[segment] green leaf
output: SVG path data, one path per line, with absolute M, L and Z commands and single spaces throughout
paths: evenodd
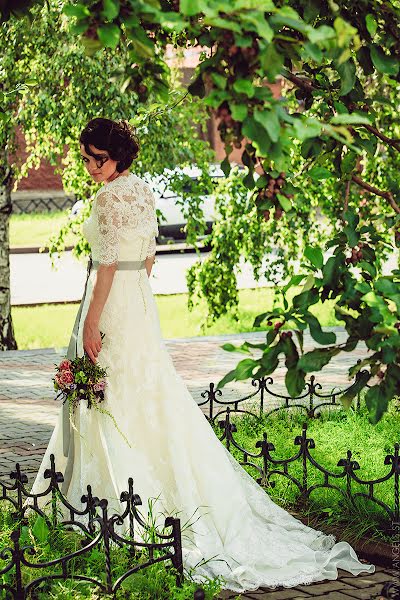
M 230 104 L 230 108 L 232 116 L 234 120 L 242 122 L 246 117 L 248 113 L 248 109 L 246 105 L 244 104 Z
M 87 6 L 79 3 L 72 5 L 70 4 L 63 7 L 63 13 L 70 17 L 76 17 L 79 19 L 83 19 L 91 14 Z
M 384 295 L 389 297 L 398 294 L 400 290 L 398 284 L 385 277 L 382 277 L 374 282 L 374 288 Z
M 309 306 L 315 304 L 319 298 L 317 289 L 312 289 L 300 293 L 293 297 L 292 303 L 294 308 L 301 310 L 308 310 Z
M 382 416 L 386 411 L 388 406 L 389 396 L 386 392 L 385 385 L 374 385 L 369 389 L 365 396 L 365 402 L 368 409 L 371 422 L 374 424 L 378 423 Z
M 344 408 L 349 408 L 353 400 L 358 393 L 365 387 L 369 380 L 371 376 L 368 371 L 363 371 L 357 378 L 355 383 L 350 387 L 348 389 L 340 398 L 341 403 L 346 407 Z
M 297 118 L 293 125 L 295 132 L 299 140 L 303 141 L 308 138 L 317 137 L 321 132 L 322 127 L 321 123 L 314 118 Z
M 227 343 L 223 345 L 222 344 L 221 348 L 226 351 L 233 352 L 237 352 L 247 354 L 251 353 L 250 352 L 250 350 L 242 347 L 237 347 L 230 343 Z
M 360 237 L 359 232 L 354 229 L 351 225 L 346 225 L 343 229 L 343 230 L 346 235 L 348 242 L 349 246 L 353 248 L 354 247 L 358 244 Z
M 304 371 L 292 368 L 287 370 L 285 377 L 285 384 L 288 391 L 291 397 L 294 398 L 299 396 L 303 390 L 305 386 L 305 375 Z
M 389 347 L 390 346 L 386 346 L 382 348 L 382 362 L 385 364 L 395 363 L 396 362 L 397 352 L 397 348 Z
M 84 19 L 86 20 L 80 20 L 75 22 L 70 25 L 69 29 L 72 34 L 78 36 L 82 35 L 87 30 L 89 26 L 89 22 L 88 19 Z M 101 43 L 100 46 L 101 48 Z
M 290 287 L 299 285 L 303 280 L 306 276 L 303 274 L 299 274 L 297 275 L 293 275 L 289 281 L 284 287 L 282 290 L 284 294 L 285 293 L 286 293 Z
M 103 0 L 103 8 L 102 13 L 107 19 L 111 21 L 115 19 L 118 15 L 120 10 L 120 4 L 119 0 Z
M 252 171 L 249 171 L 246 175 L 242 180 L 242 181 L 246 188 L 247 188 L 250 190 L 251 190 L 255 187 L 255 183 Z
M 259 11 L 249 11 L 242 13 L 241 18 L 244 23 L 247 22 L 252 23 L 260 37 L 264 39 L 267 42 L 271 42 L 273 38 L 274 32 L 269 23 L 265 18 L 263 14 Z
M 399 63 L 397 58 L 389 55 L 386 55 L 380 46 L 373 45 L 370 49 L 371 58 L 374 65 L 377 70 L 381 73 L 393 76 L 397 75 L 399 71 Z
M 313 181 L 317 181 L 326 179 L 334 177 L 333 173 L 330 172 L 327 168 L 319 166 L 313 166 L 308 172 L 307 170 L 307 174 Z
M 226 177 L 228 176 L 231 170 L 231 167 L 228 156 L 226 156 L 223 160 L 220 165 L 221 169 Z
M 316 268 L 321 269 L 323 265 L 323 254 L 321 248 L 317 247 L 306 246 L 305 251 L 304 249 L 304 254 L 306 257 Z
M 377 28 L 377 23 L 373 15 L 371 14 L 367 14 L 365 18 L 366 26 L 368 31 L 372 38 L 376 34 Z
M 255 120 L 262 125 L 263 128 L 267 131 L 268 135 L 272 142 L 277 142 L 279 138 L 280 128 L 280 124 L 279 119 L 276 112 L 272 110 L 262 110 L 264 111 L 255 110 L 253 115 Z
M 353 88 L 355 84 L 356 78 L 356 68 L 353 60 L 348 60 L 337 67 L 337 70 L 341 80 L 340 96 L 348 94 Z
M 250 98 L 254 96 L 254 89 L 253 85 L 251 81 L 247 79 L 237 79 L 234 83 L 233 85 L 233 89 L 238 93 L 243 93 L 249 97 L 251 97 Z
M 262 156 L 267 156 L 270 149 L 270 145 L 271 143 L 269 137 L 263 129 L 259 125 L 250 114 L 244 121 L 242 127 L 242 131 L 243 135 L 247 137 L 256 147 Z
M 309 42 L 306 42 L 303 47 L 303 55 L 310 58 L 316 62 L 316 63 L 320 63 L 322 61 L 323 55 L 321 48 L 317 45 Z
M 289 212 L 291 210 L 292 206 L 291 200 L 285 196 L 281 194 L 277 194 L 277 198 L 282 208 L 285 212 Z
M 278 52 L 273 42 L 270 42 L 265 49 L 261 50 L 260 55 L 260 60 L 261 66 L 266 74 L 270 83 L 275 82 L 276 78 L 281 72 L 284 63 L 284 59 L 283 55 Z
M 339 349 L 316 349 L 312 351 L 302 355 L 298 363 L 297 368 L 302 370 L 306 373 L 320 371 L 324 366 L 328 364 L 333 356 L 339 352 Z
M 214 82 L 217 86 L 217 87 L 221 89 L 225 89 L 226 87 L 227 82 L 226 77 L 218 73 L 214 72 L 212 72 L 211 75 L 211 77 Z
M 311 337 L 318 343 L 322 345 L 334 344 L 336 341 L 336 336 L 334 332 L 324 332 L 321 327 L 320 323 L 316 317 L 310 313 L 306 313 L 308 314 L 303 315 L 304 320 L 308 323 L 310 330 Z
M 336 31 L 331 27 L 325 25 L 319 26 L 321 27 L 311 29 L 308 33 L 308 37 L 311 42 L 317 44 L 323 44 L 327 42 L 332 39 L 336 39 Z
M 49 533 L 49 529 L 44 518 L 40 514 L 36 519 L 34 524 L 32 528 L 32 532 L 35 538 L 39 543 L 43 544 L 47 542 Z
M 354 113 L 348 114 L 344 114 L 337 115 L 332 118 L 330 122 L 332 124 L 371 124 L 370 119 L 364 114 Z
M 277 11 L 269 20 L 272 25 L 283 25 L 289 28 L 299 31 L 304 34 L 308 34 L 312 29 L 311 27 L 302 20 L 294 9 L 288 6 L 283 6 L 277 10 Z
M 257 367 L 259 363 L 256 360 L 249 358 L 244 359 L 238 363 L 235 370 L 236 372 L 236 380 L 243 380 L 251 377 L 255 367 Z
M 279 358 L 278 360 L 279 355 L 283 350 L 281 340 L 276 344 L 268 348 L 261 358 L 260 362 L 263 369 L 265 375 L 269 375 L 275 371 L 279 364 Z
M 228 383 L 236 379 L 236 368 L 225 375 L 217 384 L 217 389 L 221 389 L 223 387 Z
M 179 11 L 186 16 L 193 16 L 201 12 L 202 12 L 202 4 L 203 4 L 202 0 L 180 0 L 179 7 Z
M 107 47 L 115 49 L 119 42 L 121 32 L 119 27 L 115 24 L 104 24 L 97 29 L 97 33 L 100 40 L 103 45 Z

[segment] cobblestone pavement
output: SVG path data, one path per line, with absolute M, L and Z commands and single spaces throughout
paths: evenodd
M 31 483 L 36 473 L 53 429 L 60 406 L 59 402 L 54 402 L 54 392 L 51 379 L 54 372 L 54 366 L 66 352 L 66 348 L 2 352 L 0 355 L 0 477 L 7 480 L 9 473 L 18 461 Z M 210 381 L 216 383 L 243 358 L 242 354 L 227 352 L 221 349 L 221 345 L 228 341 L 237 345 L 244 341 L 259 342 L 266 338 L 263 332 L 235 335 L 164 340 L 178 372 L 182 377 L 196 402 L 203 401 L 201 393 L 208 388 Z M 321 582 L 311 585 L 273 590 L 261 589 L 241 596 L 247 599 L 280 599 L 321 598 L 335 600 L 355 598 L 366 599 L 378 598 L 384 582 L 394 579 L 395 573 L 378 567 L 376 573 L 370 576 L 351 577 L 347 571 L 341 571 L 339 580 Z M 348 386 L 347 371 L 354 360 L 365 357 L 366 349 L 361 347 L 350 354 L 346 353 L 332 361 L 317 377 L 324 392 Z M 232 384 L 224 389 L 222 398 L 228 400 L 244 396 L 254 391 L 250 381 Z M 277 394 L 284 391 L 284 368 L 280 367 L 274 375 L 273 389 Z M 223 592 L 220 599 L 237 598 L 237 593 Z M 342 330 L 335 328 L 339 342 L 346 337 Z M 306 335 L 305 349 L 313 348 L 314 344 Z M 270 396 L 266 404 L 267 409 L 277 404 Z
M 0 354 L 0 476 L 7 475 L 18 460 L 30 479 L 36 473 L 55 424 L 57 414 L 60 409 L 60 403 L 54 401 L 55 394 L 52 382 L 55 366 L 65 354 L 67 348 L 55 349 L 45 349 L 4 352 Z M 199 403 L 205 399 L 200 395 L 212 382 L 216 383 L 243 358 L 243 354 L 222 350 L 221 345 L 228 341 L 235 344 L 239 344 L 246 340 L 256 342 L 265 339 L 265 333 L 258 332 L 246 334 L 164 340 L 177 370 L 185 382 L 193 397 Z M 346 353 L 332 362 L 316 377 L 321 382 L 323 391 L 329 392 L 334 388 L 342 388 L 348 386 L 347 371 L 355 359 L 362 358 L 365 354 L 365 349 L 361 348 L 350 354 Z M 242 397 L 255 391 L 250 381 L 230 384 L 223 389 L 223 401 Z M 273 390 L 278 393 L 284 392 L 284 368 L 280 367 L 274 375 Z M 269 396 L 266 405 L 267 409 L 277 405 L 276 400 Z M 305 349 L 313 347 L 313 342 L 306 336 Z M 336 328 L 339 342 L 344 336 L 344 332 Z
M 353 600 L 357 599 L 366 600 L 377 600 L 381 598 L 381 593 L 383 585 L 389 581 L 399 581 L 394 570 L 376 566 L 376 572 L 371 575 L 361 574 L 357 576 L 353 576 L 346 571 L 338 569 L 339 577 L 335 580 L 326 580 L 309 585 L 300 585 L 293 588 L 286 588 L 280 587 L 275 590 L 264 588 L 260 588 L 254 592 L 250 592 L 240 595 L 234 592 L 224 591 L 219 595 L 219 600 L 233 600 L 238 598 L 245 600 L 298 600 L 302 599 L 325 600 Z

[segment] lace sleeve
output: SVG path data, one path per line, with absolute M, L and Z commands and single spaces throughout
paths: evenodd
M 155 199 L 154 195 L 150 187 L 146 183 L 145 190 L 145 194 L 146 198 L 149 208 L 152 233 L 151 239 L 149 243 L 146 256 L 151 257 L 155 256 L 156 252 L 156 236 L 159 234 L 157 218 L 156 212 Z
M 98 194 L 97 199 L 97 210 L 99 233 L 99 261 L 101 264 L 110 265 L 118 262 L 119 252 L 119 231 L 122 225 L 122 217 L 120 207 L 120 203 L 118 197 L 109 192 L 105 191 Z

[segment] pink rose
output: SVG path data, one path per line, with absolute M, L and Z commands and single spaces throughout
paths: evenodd
M 55 377 L 55 381 L 59 387 L 64 387 L 64 385 L 61 380 L 61 378 L 59 374 L 56 374 Z
M 74 382 L 74 378 L 73 373 L 69 370 L 64 370 L 61 372 L 60 379 L 63 385 L 64 384 L 70 384 Z
M 71 361 L 67 359 L 63 359 L 65 360 L 62 360 L 58 367 L 60 371 L 66 370 L 70 370 L 71 366 Z

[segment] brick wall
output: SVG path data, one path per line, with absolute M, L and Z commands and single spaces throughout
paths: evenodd
M 42 159 L 41 164 L 39 169 L 30 168 L 28 172 L 28 176 L 24 178 L 18 183 L 17 190 L 18 192 L 25 191 L 46 191 L 50 190 L 61 191 L 63 190 L 62 181 L 60 175 L 54 173 L 54 168 L 47 159 Z M 17 154 L 17 163 L 21 165 L 25 162 L 27 155 L 24 135 L 18 127 L 17 132 L 17 141 L 19 148 Z

